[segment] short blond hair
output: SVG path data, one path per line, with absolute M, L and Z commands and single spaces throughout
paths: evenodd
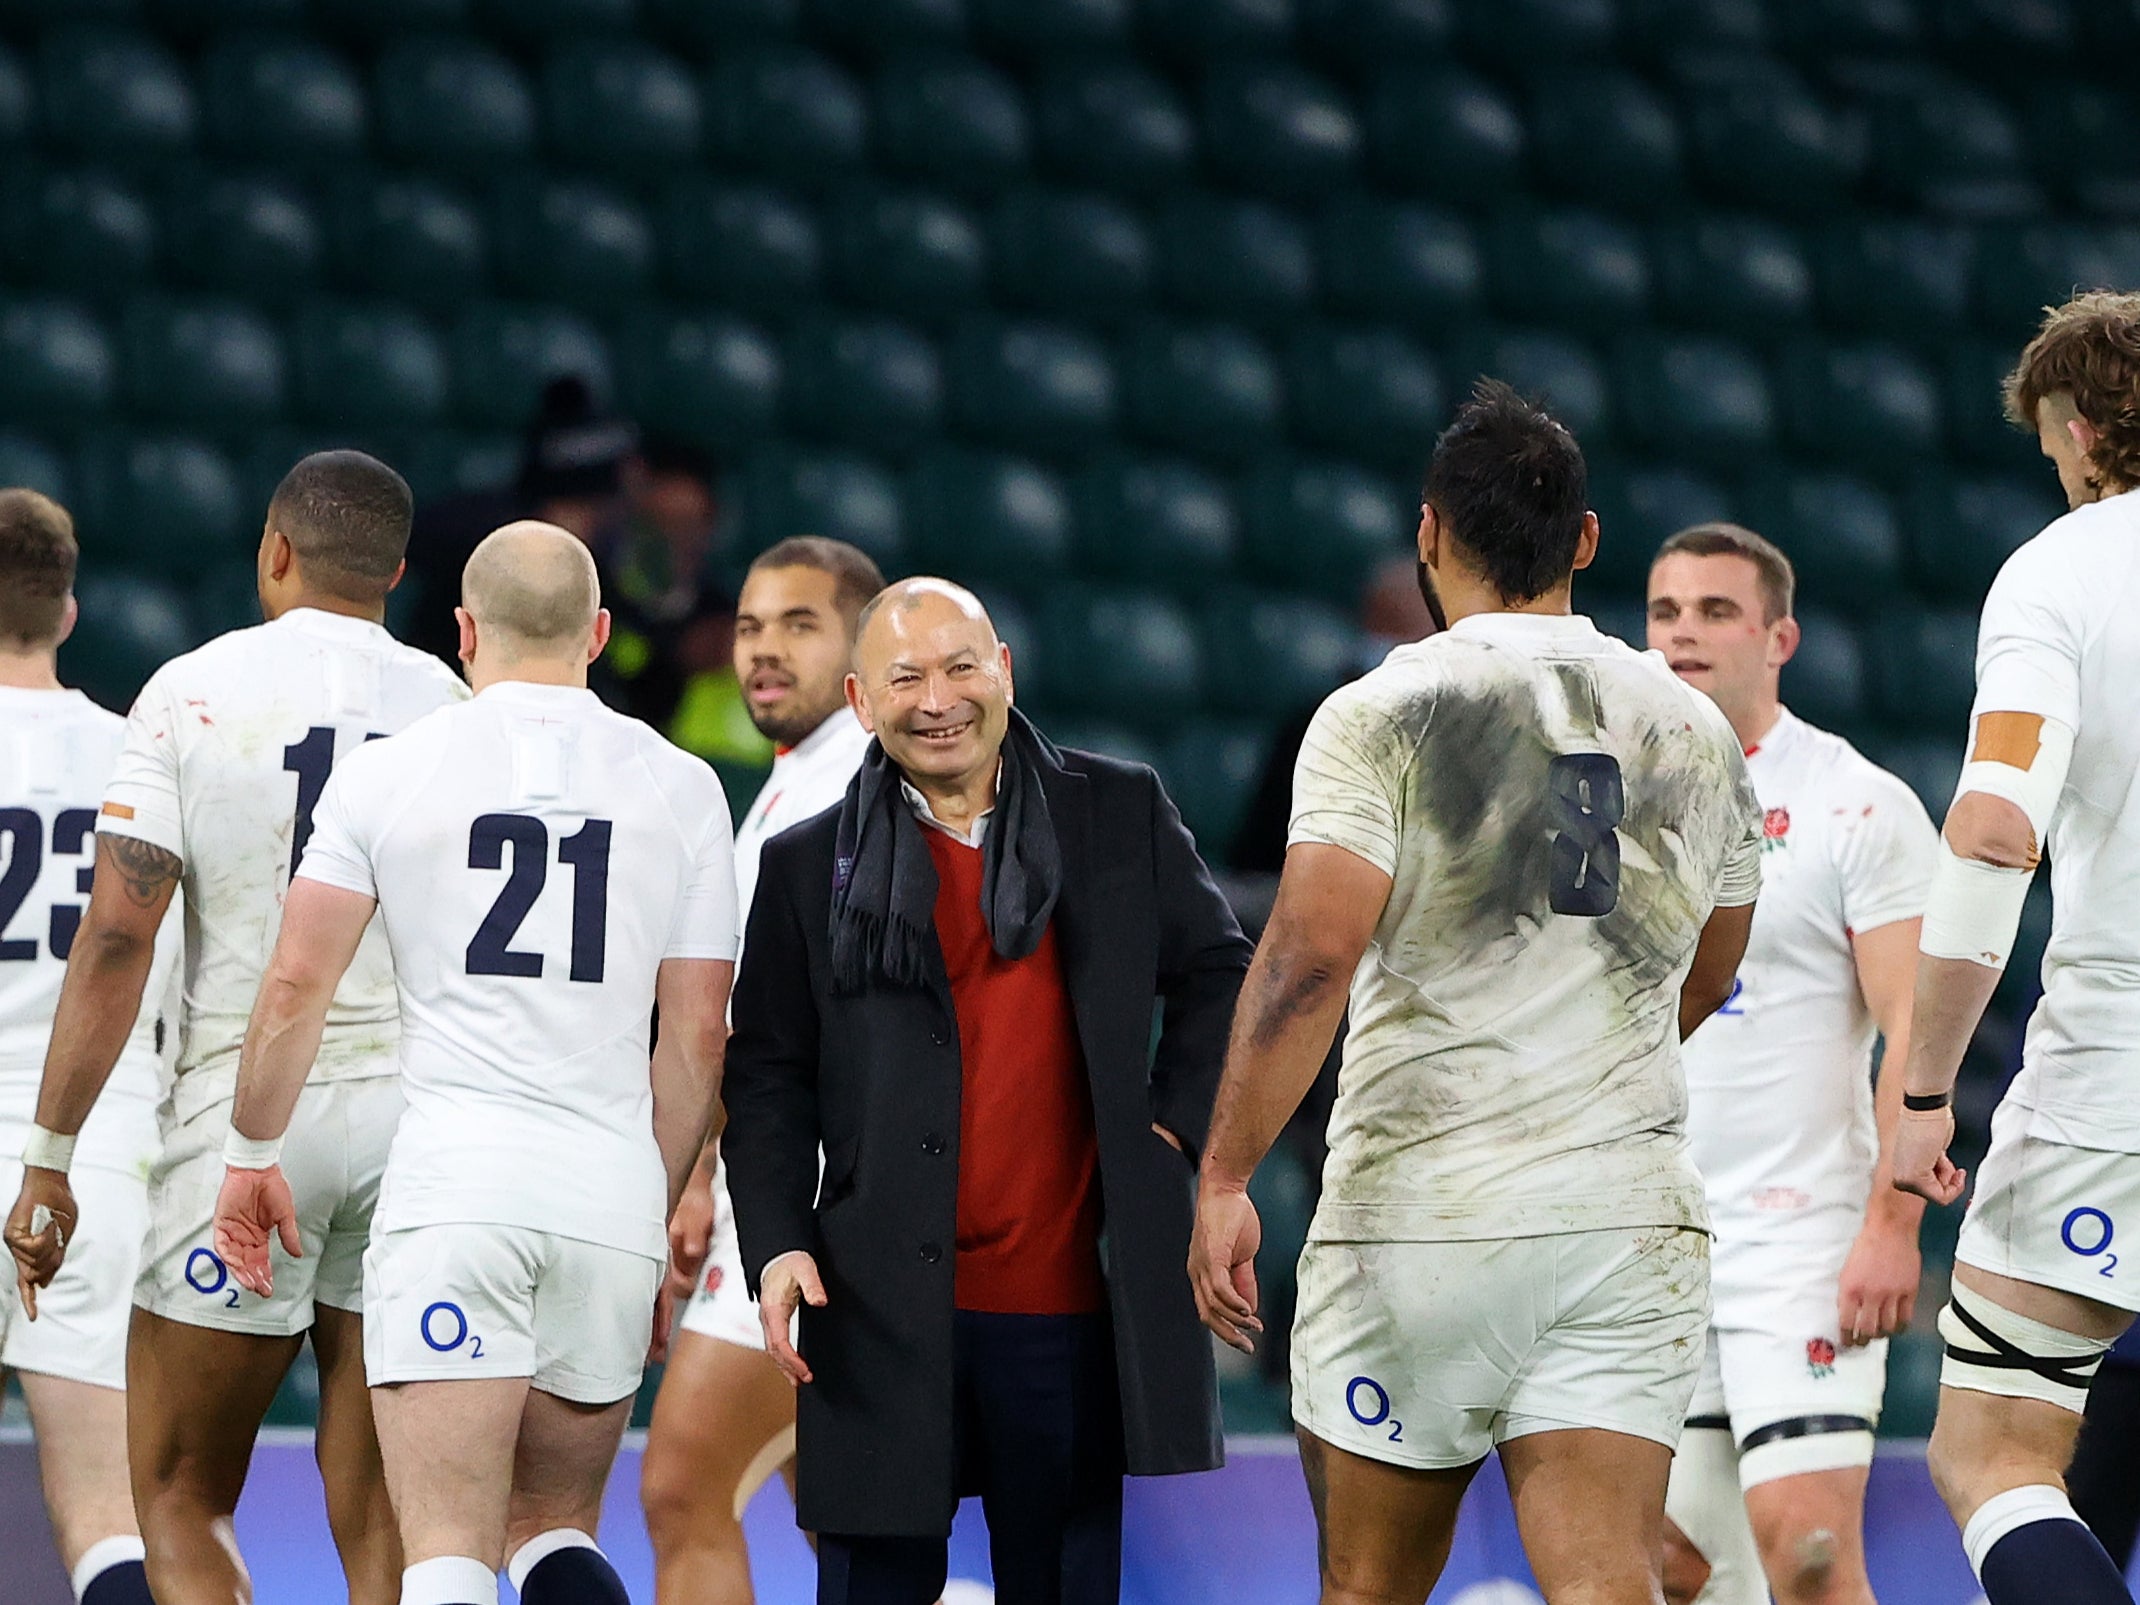
M 478 545 L 463 570 L 462 603 L 479 625 L 509 639 L 511 645 L 541 654 L 580 643 L 593 627 L 600 605 L 599 580 L 593 559 L 583 541 L 560 527 L 536 521 L 521 521 L 498 528 Z
M 31 488 L 0 489 L 0 640 L 22 647 L 46 646 L 58 638 L 77 570 L 79 551 L 70 514 L 54 500 Z
M 1672 535 L 1659 548 L 1651 566 L 1674 554 L 1705 556 L 1731 555 L 1745 558 L 1755 567 L 1767 624 L 1792 615 L 1795 599 L 1795 570 L 1786 555 L 1771 541 L 1744 526 L 1721 521 L 1693 525 Z

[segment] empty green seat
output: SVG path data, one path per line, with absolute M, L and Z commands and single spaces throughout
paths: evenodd
M 1906 0 L 1797 0 L 1770 10 L 1781 43 L 1813 52 L 1888 52 L 1905 56 L 1923 43 L 1919 8 Z
M 1393 482 L 1350 463 L 1327 461 L 1274 461 L 1261 464 L 1241 485 L 1245 555 L 1250 569 L 1261 579 L 1350 606 L 1356 601 L 1363 581 L 1379 562 L 1413 549 L 1419 517 L 1417 495 L 1399 491 Z
M 203 428 L 272 420 L 282 409 L 286 387 L 286 354 L 275 327 L 250 309 L 234 303 L 151 300 L 137 301 L 127 310 L 122 331 L 128 400 L 142 413 Z
M 1465 343 L 1462 361 L 1451 368 L 1452 392 L 1467 392 L 1473 377 L 1486 376 L 1504 380 L 1530 400 L 1545 407 L 1576 435 L 1585 448 L 1593 450 L 1609 436 L 1613 422 L 1611 401 L 1603 367 L 1587 344 L 1570 337 L 1536 330 L 1491 330 Z
M 1164 287 L 1171 302 L 1184 310 L 1247 320 L 1289 322 L 1311 304 L 1315 291 L 1315 252 L 1306 226 L 1290 212 L 1254 201 L 1234 201 L 1207 194 L 1186 195 L 1163 209 L 1158 226 Z
M 1888 195 L 1907 204 L 1937 210 L 2006 214 L 2032 208 L 2036 197 L 2027 169 L 2027 152 L 2017 120 L 1997 99 L 1960 79 L 1947 79 L 1881 100 L 1875 107 L 1871 130 L 1875 177 Z
M 501 184 L 494 192 L 491 229 L 496 263 L 503 286 L 512 291 L 576 305 L 610 307 L 636 299 L 652 287 L 658 256 L 654 233 L 643 210 L 625 194 L 587 181 L 526 179 Z
M 1145 31 L 1157 48 L 1200 64 L 1218 56 L 1236 55 L 1263 56 L 1285 51 L 1290 41 L 1292 21 L 1290 0 L 1142 0 L 1137 10 Z
M 935 432 L 942 408 L 943 373 L 936 348 L 922 333 L 894 320 L 812 317 L 792 332 L 787 345 L 788 413 L 794 424 L 811 434 L 845 444 L 896 452 L 910 449 Z
M 909 571 L 903 500 L 898 480 L 875 462 L 849 454 L 775 447 L 754 453 L 741 480 L 742 549 L 755 552 L 791 535 L 812 534 L 848 541 L 865 551 L 891 575 Z
M 1927 809 L 1935 824 L 1941 822 L 1953 799 L 1961 771 L 1966 731 L 1953 729 L 1936 735 L 1885 739 L 1867 755 L 1907 783 Z M 1939 1350 L 1935 1345 L 1932 1381 L 1936 1398 Z M 1927 1429 L 1932 1418 L 1928 1411 L 1925 1417 Z
M 972 57 L 928 54 L 893 59 L 878 73 L 872 88 L 879 149 L 886 164 L 898 172 L 949 188 L 990 192 L 1023 172 L 1029 159 L 1027 113 L 1017 86 L 1008 76 Z
M 1851 475 L 1771 470 L 1756 475 L 1748 487 L 1744 520 L 1781 547 L 1797 570 L 1801 593 L 1830 606 L 1870 614 L 1886 604 L 1902 569 L 1903 544 L 1899 520 L 1891 497 L 1875 483 Z
M 1770 329 L 1805 322 L 1814 307 L 1814 278 L 1796 234 L 1783 225 L 1752 217 L 1713 214 L 1666 226 L 1658 232 L 1654 253 L 1656 298 L 1677 319 L 1733 334 L 1749 329 Z
M 823 272 L 823 249 L 817 215 L 806 203 L 777 189 L 692 178 L 681 181 L 668 192 L 662 205 L 660 239 L 667 281 L 676 291 L 750 309 L 787 307 L 814 298 Z
M 1383 183 L 1403 193 L 1446 197 L 1455 200 L 1498 200 L 1519 183 L 1528 138 L 1522 121 L 1509 99 L 1485 80 L 1453 68 L 1401 68 L 1381 75 L 1370 88 L 1366 104 L 1372 167 Z
M 1880 344 L 1796 343 L 1783 354 L 1780 371 L 1783 411 L 1791 434 L 1802 447 L 1838 460 L 1892 468 L 1897 457 L 1936 453 L 1943 428 L 1938 386 L 1922 362 L 1899 348 Z
M 959 0 L 805 0 L 805 17 L 813 31 L 844 49 L 877 52 L 907 48 L 956 47 L 967 32 L 966 6 Z
M 1927 472 L 1913 483 L 1905 501 L 1911 578 L 1914 588 L 1927 596 L 1959 603 L 1973 603 L 1982 597 L 2008 556 L 2065 511 L 2053 477 L 2041 470 L 2034 476 L 1973 476 L 1958 478 L 1944 472 Z
M 35 96 L 29 71 L 16 50 L 0 46 L 0 145 L 18 145 L 31 138 L 35 123 Z
M 46 139 L 61 149 L 136 163 L 182 151 L 194 142 L 197 116 L 194 93 L 180 62 L 153 38 L 115 28 L 83 26 L 62 28 L 45 36 L 40 52 L 39 96 Z
M 2131 96 L 2105 86 L 2082 85 L 2062 77 L 2037 89 L 2029 123 L 2033 149 L 2060 153 L 2044 175 L 2084 209 L 2126 216 L 2140 209 L 2140 111 Z
M 1435 331 L 1455 326 L 1476 313 L 1483 291 L 1484 273 L 1480 249 L 1469 224 L 1458 215 L 1430 207 L 1350 196 L 1329 207 L 1322 216 L 1319 276 L 1329 305 L 1340 311 Z
M 1244 330 L 1225 325 L 1183 325 L 1152 322 L 1139 325 L 1128 337 L 1122 359 L 1124 408 L 1130 425 L 1146 440 L 1224 459 L 1252 457 L 1274 445 L 1282 427 L 1284 395 L 1278 368 L 1264 345 Z
M 999 641 L 1010 649 L 1017 700 L 1031 711 L 1041 709 L 1039 717 L 1052 730 L 1049 713 L 1047 668 L 1040 638 L 1040 627 L 1028 606 L 1016 594 L 985 580 L 976 582 L 973 588 L 993 622 Z
M 1010 302 L 1040 311 L 1103 317 L 1135 310 L 1148 299 L 1156 276 L 1154 249 L 1148 229 L 1137 212 L 1102 195 L 1021 186 L 1003 198 L 989 224 L 990 254 L 997 291 Z
M 869 118 L 864 98 L 851 77 L 824 57 L 795 47 L 767 46 L 721 54 L 706 79 L 703 101 L 707 139 L 718 166 L 760 172 L 805 183 L 820 183 L 858 168 L 866 158 Z
M 251 554 L 259 541 L 263 508 L 245 506 L 238 476 L 228 456 L 201 440 L 173 436 L 100 432 L 83 441 L 76 462 L 77 524 L 83 547 L 97 565 L 123 564 L 165 577 L 196 577 Z
M 208 136 L 218 149 L 234 157 L 276 164 L 298 163 L 325 164 L 361 157 L 368 130 L 368 107 L 361 79 L 346 60 L 328 49 L 305 40 L 272 36 L 229 38 L 210 47 L 202 61 L 203 104 Z
M 1311 706 L 1357 672 L 1362 648 L 1359 633 L 1339 606 L 1299 596 L 1283 596 L 1232 588 L 1209 597 L 1199 610 L 1213 707 L 1230 714 L 1284 717 Z
M 294 323 L 293 338 L 296 401 L 308 417 L 328 425 L 414 425 L 442 417 L 449 403 L 451 378 L 444 347 L 427 322 L 396 306 L 319 302 L 303 307 Z
M 1445 0 L 1301 0 L 1297 7 L 1301 36 L 1314 52 L 1355 69 L 1377 68 L 1394 61 L 1446 58 L 1455 32 L 1455 18 Z
M 65 506 L 73 500 L 72 481 L 64 459 L 47 441 L 26 431 L 14 429 L 0 429 L 0 486 L 29 488 L 39 491 Z
M 835 196 L 826 208 L 827 259 L 834 288 L 847 300 L 896 312 L 939 316 L 985 301 L 988 272 L 987 240 L 970 211 L 938 194 L 860 186 L 855 191 Z
M 1980 310 L 1985 327 L 2018 340 L 2033 332 L 2044 306 L 2060 304 L 2077 290 L 2133 288 L 2140 283 L 2140 227 L 2095 227 L 2071 222 L 1988 229 L 1982 239 L 1979 263 Z
M 1606 206 L 1618 211 L 1649 212 L 1675 200 L 1683 180 L 1681 138 L 1675 115 L 1656 90 L 1631 73 L 1593 68 L 1568 68 L 1541 74 L 1530 101 L 1531 148 L 1538 171 L 1553 187 L 1588 204 Z
M 1761 0 L 1623 0 L 1619 27 L 1629 55 L 1670 60 L 1676 54 L 1690 50 L 1763 53 L 1770 44 L 1769 20 Z
M 1199 720 L 1183 728 L 1159 754 L 1157 764 L 1168 793 L 1208 862 L 1223 862 L 1260 780 L 1270 745 L 1268 728 L 1258 723 Z
M 1096 754 L 1156 769 L 1162 760 L 1162 747 L 1148 736 L 1125 725 L 1104 721 L 1071 717 L 1061 720 L 1047 719 L 1044 732 L 1058 747 Z
M 1196 154 L 1195 128 L 1177 93 L 1165 80 L 1127 61 L 1058 69 L 1041 77 L 1036 88 L 1034 128 L 1038 158 L 1048 170 L 1062 179 L 1140 195 L 1167 190 L 1189 180 Z
M 1582 578 L 1625 597 L 1645 596 L 1647 579 L 1657 548 L 1673 534 L 1697 524 L 1734 518 L 1734 498 L 1712 477 L 1688 468 L 1599 464 L 1591 479 L 1592 505 L 1600 519 L 1600 543 L 1596 558 Z
M 61 300 L 11 299 L 0 301 L 0 409 L 8 418 L 45 426 L 61 419 L 102 414 L 117 393 L 118 364 L 110 339 L 102 323 L 77 306 Z
M 182 593 L 171 585 L 142 575 L 97 573 L 86 566 L 74 589 L 81 609 L 77 626 L 60 650 L 60 674 L 67 684 L 81 688 L 105 708 L 126 709 L 148 677 L 168 660 L 198 644 L 199 637 Z M 86 555 L 95 536 L 83 528 Z
M 1975 241 L 1968 229 L 1927 219 L 1865 218 L 1833 223 L 1820 234 L 1816 258 L 1822 316 L 1832 325 L 1864 333 L 1943 342 L 1968 321 L 1975 262 Z
M 323 227 L 305 188 L 288 181 L 211 173 L 174 184 L 166 191 L 164 208 L 165 262 L 178 279 L 197 287 L 263 301 L 284 301 L 312 291 L 324 272 L 327 254 Z
M 1590 211 L 1513 211 L 1504 214 L 1487 234 L 1488 296 L 1506 313 L 1598 332 L 1612 332 L 1641 321 L 1651 296 L 1650 268 L 1640 235 L 1629 225 Z
M 455 306 L 484 290 L 488 281 L 488 240 L 481 218 L 461 194 L 425 179 L 354 174 L 335 187 L 330 206 L 330 232 L 337 277 L 351 289 L 387 294 L 428 305 Z
M 2006 380 L 2019 354 L 2016 345 L 1982 340 L 1959 340 L 1946 353 L 1940 377 L 1948 440 L 1954 451 L 1973 466 L 2042 473 L 2046 468 L 2034 433 L 2014 427 L 2005 416 L 2004 393 Z
M 44 173 L 28 170 L 0 190 L 0 232 L 4 232 L 6 256 L 14 273 L 61 289 L 100 295 L 124 292 L 154 277 L 160 235 L 155 213 L 136 187 L 104 173 L 72 170 Z
M 1239 519 L 1227 487 L 1214 476 L 1186 462 L 1111 452 L 1084 469 L 1074 488 L 1080 566 L 1104 575 L 1182 591 L 1200 590 L 1226 574 L 1235 562 L 1239 540 Z
M 375 67 L 374 110 L 380 140 L 389 155 L 428 166 L 485 167 L 531 158 L 536 151 L 537 117 L 535 98 L 523 73 L 509 58 L 470 39 L 428 38 L 388 44 Z
M 1055 474 L 1024 458 L 943 446 L 925 453 L 907 478 L 907 512 L 915 561 L 935 571 L 1033 588 L 1067 566 L 1072 544 L 1072 515 L 1067 491 Z
M 1775 410 L 1767 374 L 1758 357 L 1740 345 L 1711 338 L 1647 335 L 1631 337 L 1620 344 L 1615 355 L 1616 398 L 1624 431 L 1631 440 L 1689 459 L 1738 463 L 1768 447 L 1776 432 Z
M 472 20 L 473 0 L 312 0 L 311 11 L 326 32 L 368 42 L 400 38 L 416 33 L 453 31 L 466 27 Z
M 975 439 L 1054 457 L 1078 453 L 1102 442 L 1112 431 L 1117 403 L 1116 375 L 1107 351 L 1082 331 L 1059 324 L 984 318 L 960 326 L 949 345 L 947 367 L 950 415 L 962 431 Z
M 1692 98 L 1686 123 L 1692 170 L 1711 194 L 1728 204 L 1801 214 L 1830 215 L 1846 201 L 1864 166 L 1864 149 L 1837 115 L 1803 85 L 1762 75 L 1701 89 Z
M 697 83 L 682 62 L 641 43 L 616 40 L 563 45 L 544 64 L 541 82 L 544 129 L 550 154 L 565 163 L 644 170 L 647 166 L 695 161 L 701 145 L 701 114 Z
M 1329 82 L 1291 65 L 1260 63 L 1220 64 L 1206 75 L 1200 102 L 1206 150 L 1215 173 L 1229 185 L 1286 199 L 1319 200 L 1348 182 L 1361 157 L 1364 138 L 1350 101 Z
M 1154 592 L 1059 585 L 1051 589 L 1040 611 L 1041 648 L 1049 663 L 1074 666 L 1074 672 L 1049 676 L 1048 700 L 1068 712 L 1121 721 L 1144 729 L 1163 730 L 1197 711 L 1203 688 L 1201 650 L 1194 626 L 1178 606 Z
M 641 8 L 650 32 L 672 41 L 695 56 L 708 57 L 745 45 L 790 39 L 800 30 L 803 10 L 801 0 L 642 0 Z
M 1874 697 L 1882 717 L 1898 726 L 1960 739 L 1974 697 L 1974 666 L 1978 619 L 1976 608 L 1929 609 L 1904 605 L 1890 607 L 1866 638 Z
M 1480 54 L 1525 67 L 1542 58 L 1590 59 L 1610 52 L 1616 20 L 1613 0 L 1455 0 L 1462 37 Z
M 1444 419 L 1445 400 L 1440 373 L 1427 354 L 1405 336 L 1390 329 L 1323 329 L 1308 329 L 1294 339 L 1288 357 L 1287 378 L 1294 435 L 1309 444 L 1412 470 L 1424 463 Z
M 717 311 L 683 314 L 659 313 L 642 316 L 628 330 L 621 350 L 630 412 L 653 432 L 724 451 L 773 433 L 778 427 L 782 372 L 779 344 L 756 326 Z
M 449 335 L 455 410 L 464 421 L 479 427 L 522 429 L 533 419 L 543 386 L 560 377 L 579 376 L 599 395 L 613 394 L 611 358 L 606 340 L 591 324 L 571 313 L 555 308 L 503 302 L 475 303 L 457 319 Z
M 1803 631 L 1799 647 L 1782 671 L 1781 697 L 1793 711 L 1823 728 L 1851 730 L 1867 714 L 1868 701 L 1863 651 L 1856 628 L 1845 619 L 1815 604 L 1798 606 L 1795 611 Z
M 2037 58 L 2037 63 L 2056 62 L 2072 53 L 2080 32 L 2076 13 L 2080 8 L 2049 0 L 1945 0 L 1930 13 L 1938 43 L 1955 55 L 2001 71 L 2011 71 L 2029 58 Z
M 1073 52 L 1119 51 L 1130 44 L 1136 15 L 1132 0 L 968 0 L 973 31 L 993 51 L 1024 60 L 1047 62 Z

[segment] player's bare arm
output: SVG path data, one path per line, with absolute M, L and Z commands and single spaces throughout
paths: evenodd
M 714 1151 L 713 1135 L 727 1034 L 726 1011 L 735 966 L 728 960 L 666 959 L 658 968 L 656 986 L 659 1032 L 651 1059 L 654 1131 L 668 1180 L 668 1207 L 672 1216 L 695 1172 L 703 1170 L 710 1189 Z
M 1346 848 L 1303 842 L 1290 848 L 1272 912 L 1242 989 L 1202 1165 L 1189 1271 L 1201 1317 L 1214 1334 L 1240 1350 L 1252 1349 L 1251 1334 L 1261 1331 L 1252 1258 L 1260 1242 L 1260 1225 L 1247 1191 L 1248 1180 L 1314 1081 L 1343 1015 L 1349 984 L 1390 896 L 1391 876 Z
M 214 1246 L 240 1285 L 262 1296 L 272 1295 L 271 1236 L 294 1258 L 301 1253 L 294 1203 L 276 1158 L 317 1053 L 335 989 L 353 959 L 376 905 L 373 897 L 301 878 L 292 880 L 275 949 L 263 975 L 241 1051 L 225 1182 L 218 1199 L 214 1228 Z
M 1743 960 L 1751 931 L 1755 904 L 1750 903 L 1740 906 L 1714 908 L 1698 939 L 1695 954 L 1680 993 L 1679 1016 L 1679 1038 L 1683 1043 L 1695 1030 L 1729 1000 L 1735 978 Z
M 1895 1143 L 1902 1113 L 1903 1070 L 1909 1051 L 1911 1006 L 1917 970 L 1921 920 L 1908 918 L 1852 935 L 1852 949 L 1860 990 L 1886 1046 L 1875 1087 L 1875 1111 L 1879 1145 L 1866 1217 L 1842 1271 L 1839 1290 L 1839 1321 L 1844 1342 L 1855 1345 L 1894 1335 L 1909 1326 L 1922 1269 L 1918 1240 L 1924 1202 L 1893 1187 Z
M 157 934 L 184 866 L 177 856 L 137 838 L 100 834 L 90 902 L 75 936 L 57 1008 L 37 1103 L 36 1126 L 64 1138 L 77 1136 L 125 1047 L 138 1013 L 154 957 Z M 48 1286 L 61 1265 L 79 1213 L 64 1170 L 29 1164 L 4 1232 L 26 1310 L 34 1319 L 36 1289 Z

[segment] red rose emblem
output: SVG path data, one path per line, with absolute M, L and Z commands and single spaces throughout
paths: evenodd
M 724 1273 L 719 1265 L 708 1266 L 704 1277 L 703 1290 L 709 1296 L 717 1293 L 724 1279 Z
M 1763 833 L 1765 838 L 1771 840 L 1779 840 L 1787 836 L 1790 826 L 1790 818 L 1788 810 L 1782 807 L 1775 807 L 1765 810 L 1763 822 Z
M 1825 1337 L 1817 1337 L 1807 1341 L 1806 1353 L 1809 1372 L 1816 1378 L 1829 1376 L 1833 1371 L 1837 1355 L 1835 1344 Z

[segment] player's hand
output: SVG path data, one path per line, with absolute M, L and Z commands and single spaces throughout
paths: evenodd
M 702 1179 L 696 1170 L 684 1188 L 668 1225 L 669 1262 L 668 1284 L 672 1297 L 686 1300 L 694 1294 L 710 1248 L 715 1216 L 711 1177 Z
M 228 1168 L 214 1211 L 212 1246 L 240 1286 L 264 1298 L 272 1295 L 271 1239 L 278 1238 L 290 1258 L 303 1257 L 292 1192 L 278 1164 L 264 1169 Z
M 821 1309 L 828 1301 L 813 1255 L 802 1251 L 791 1251 L 774 1258 L 762 1272 L 759 1293 L 759 1312 L 767 1351 L 784 1376 L 797 1386 L 811 1382 L 814 1376 L 790 1337 L 793 1317 L 802 1301 Z
M 1245 1189 L 1210 1186 L 1199 1190 L 1188 1268 L 1201 1320 L 1211 1331 L 1230 1346 L 1246 1353 L 1253 1353 L 1253 1336 L 1264 1329 L 1256 1313 L 1258 1298 L 1253 1258 L 1260 1244 L 1260 1218 Z
M 37 1289 L 49 1286 L 64 1261 L 66 1247 L 76 1234 L 78 1209 L 65 1173 L 40 1167 L 25 1167 L 20 1191 L 5 1225 L 5 1241 L 15 1263 L 18 1293 L 29 1319 L 37 1318 Z
M 1844 1345 L 1854 1347 L 1896 1335 L 1910 1325 L 1921 1274 L 1921 1257 L 1917 1241 L 1917 1221 L 1888 1214 L 1876 1198 L 1844 1264 L 1838 1290 L 1839 1331 Z
M 1893 1166 L 1893 1186 L 1939 1205 L 1951 1204 L 1963 1194 L 1968 1173 L 1953 1164 L 1947 1153 L 1954 1129 L 1952 1106 L 1931 1110 L 1903 1110 L 1897 1130 Z

